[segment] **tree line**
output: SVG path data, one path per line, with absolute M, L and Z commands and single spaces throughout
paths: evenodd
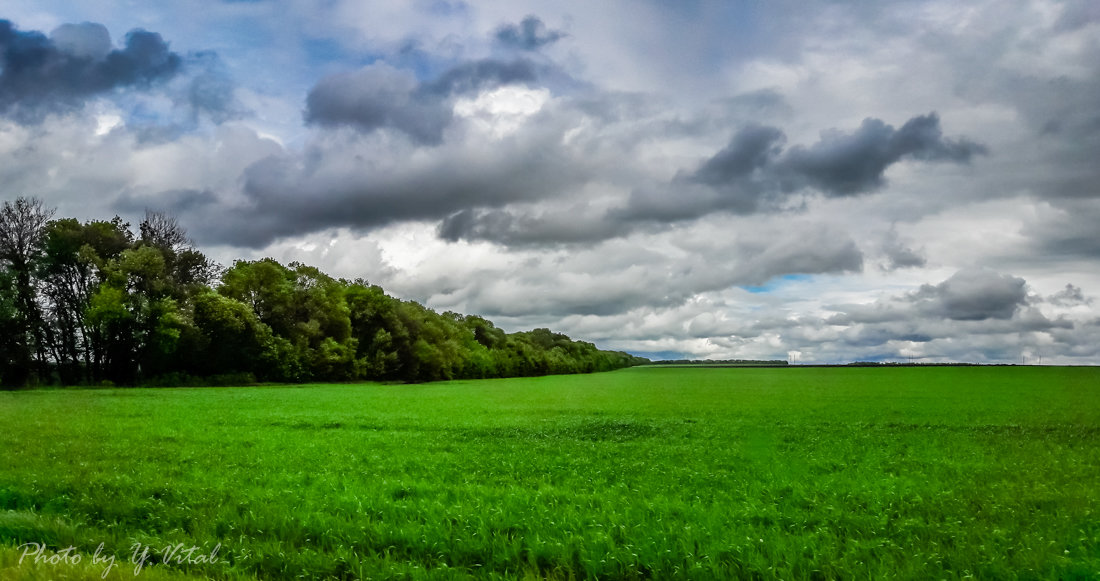
M 271 259 L 239 261 L 224 269 L 199 252 L 175 219 L 161 212 L 147 212 L 135 233 L 122 219 L 80 221 L 73 218 L 53 219 L 54 212 L 36 198 L 19 198 L 0 207 L 0 383 L 6 386 L 51 384 L 74 385 L 183 385 L 220 383 L 391 380 L 415 382 L 461 378 L 487 378 L 606 371 L 647 361 L 625 353 L 606 351 L 545 329 L 507 334 L 482 317 L 451 312 L 438 313 L 418 303 L 389 296 L 377 284 L 333 278 L 314 267 L 295 262 L 285 265 Z

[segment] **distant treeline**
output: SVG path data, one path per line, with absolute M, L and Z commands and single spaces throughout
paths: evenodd
M 784 366 L 789 364 L 786 360 L 758 360 L 736 359 L 714 360 L 691 360 L 682 359 L 678 360 L 664 360 L 654 361 L 648 364 L 655 365 L 681 365 L 724 366 Z
M 216 383 L 338 381 L 371 379 L 415 382 L 459 378 L 484 378 L 606 371 L 649 361 L 625 353 L 601 351 L 594 346 L 545 329 L 508 334 L 481 317 L 434 311 L 412 301 L 399 300 L 363 280 L 335 279 L 313 267 L 298 263 L 283 265 L 271 259 L 239 261 L 225 270 L 197 250 L 173 217 L 149 211 L 136 233 L 119 218 L 81 222 L 72 218 L 55 219 L 40 200 L 21 198 L 0 207 L 0 382 L 7 386 L 42 384 L 186 385 Z

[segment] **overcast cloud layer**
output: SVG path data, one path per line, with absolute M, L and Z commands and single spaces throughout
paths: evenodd
M 0 171 L 4 199 L 37 195 L 65 216 L 138 218 L 146 208 L 168 211 L 219 261 L 267 256 L 310 263 L 338 276 L 364 278 L 437 309 L 482 314 L 511 330 L 545 326 L 609 347 L 655 357 L 798 359 L 799 363 L 885 360 L 1100 364 L 1100 60 L 1100 5 L 1091 0 L 856 2 L 561 2 L 359 1 L 198 1 L 143 6 L 107 1 L 12 0 L 0 15 Z

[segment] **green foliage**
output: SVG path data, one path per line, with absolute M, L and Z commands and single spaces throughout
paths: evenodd
M 126 305 L 127 295 L 124 290 L 104 283 L 97 293 L 92 296 L 90 302 L 86 317 L 89 324 L 95 326 L 109 326 L 120 325 L 131 319 L 131 314 Z
M 257 261 L 239 261 L 225 272 L 218 293 L 246 305 L 284 342 L 279 348 L 281 359 L 294 363 L 277 372 L 272 368 L 260 375 L 270 380 L 287 381 L 383 379 L 418 382 L 465 378 L 479 378 L 603 371 L 636 364 L 640 361 L 626 354 L 602 352 L 589 343 L 573 342 L 567 337 L 544 329 L 508 335 L 480 317 L 446 313 L 440 314 L 415 302 L 389 297 L 379 286 L 333 279 L 312 267 L 293 262 L 287 267 L 270 258 Z
M 208 290 L 195 295 L 192 300 L 191 322 L 193 326 L 184 338 L 184 371 L 199 376 L 238 373 L 261 373 L 260 365 L 274 357 L 274 338 L 269 327 L 260 322 L 254 313 L 244 304 Z
M 118 259 L 122 252 L 130 248 L 133 241 L 127 225 L 117 217 L 110 222 L 93 221 L 82 224 L 70 218 L 51 221 L 45 228 L 44 255 L 39 264 L 38 275 L 42 283 L 43 298 L 48 306 L 45 310 L 49 314 L 52 342 L 51 349 L 61 383 L 68 384 L 92 382 L 103 377 L 101 365 L 107 347 L 102 336 L 93 331 L 87 320 L 92 296 L 107 279 L 109 263 Z
M 1100 372 L 1095 368 L 650 368 L 611 373 L 416 385 L 328 385 L 200 390 L 121 389 L 0 393 L 0 547 L 36 541 L 92 554 L 101 541 L 127 568 L 132 543 L 210 548 L 221 542 L 224 563 L 162 566 L 169 572 L 215 579 L 1091 579 L 1100 568 L 1100 495 Z M 24 572 L 5 568 L 0 548 L 0 579 Z M 40 578 L 60 578 L 59 569 L 44 568 Z
M 508 335 L 485 319 L 448 312 L 440 314 L 419 304 L 390 297 L 377 285 L 334 279 L 314 267 L 298 263 L 283 265 L 272 259 L 238 262 L 223 271 L 195 249 L 174 217 L 148 211 L 136 237 L 119 217 L 109 221 L 48 220 L 52 213 L 35 200 L 21 198 L 0 209 L 0 385 L 15 386 L 52 380 L 62 384 L 192 384 L 220 377 L 253 377 L 261 381 L 292 382 L 380 379 L 412 382 L 602 371 L 644 362 L 625 354 L 605 352 L 544 329 Z

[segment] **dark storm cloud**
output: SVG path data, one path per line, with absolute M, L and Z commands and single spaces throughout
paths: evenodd
M 496 41 L 502 45 L 523 50 L 532 51 L 553 43 L 567 35 L 560 31 L 547 29 L 541 19 L 533 15 L 525 17 L 518 25 L 512 24 L 504 25 L 498 28 L 495 34 Z
M 59 28 L 54 40 L 38 32 L 17 30 L 8 20 L 0 20 L 0 114 L 6 114 L 21 122 L 38 122 L 47 114 L 78 108 L 87 98 L 123 87 L 142 86 L 174 77 L 181 70 L 182 58 L 171 50 L 158 33 L 135 29 L 126 35 L 124 49 L 111 49 L 107 37 L 107 51 L 103 52 L 105 29 L 96 24 L 75 25 Z
M 403 132 L 415 141 L 425 144 L 439 144 L 442 140 L 443 131 L 452 119 L 452 111 L 440 97 L 422 95 L 417 90 L 417 81 L 413 75 L 382 64 L 375 64 L 354 72 L 331 75 L 318 82 L 309 92 L 305 117 L 308 122 L 326 126 L 350 125 L 367 132 L 383 128 L 390 128 Z
M 591 171 L 585 164 L 550 144 L 536 139 L 516 147 L 477 152 L 463 148 L 442 148 L 432 151 L 433 155 L 409 166 L 365 167 L 347 142 L 318 144 L 300 155 L 288 154 L 270 157 L 251 165 L 244 173 L 244 192 L 251 205 L 242 209 L 249 217 L 242 223 L 239 216 L 222 208 L 201 210 L 192 221 L 202 225 L 195 229 L 196 238 L 213 243 L 226 243 L 258 248 L 281 238 L 337 227 L 361 229 L 383 226 L 402 221 L 439 220 L 468 208 L 494 208 L 551 197 L 591 178 Z
M 501 209 L 486 210 L 476 209 L 465 209 L 448 216 L 440 223 L 438 230 L 439 237 L 449 241 L 468 240 L 483 240 L 510 247 L 539 246 L 549 246 L 592 243 L 614 237 L 627 235 L 630 231 L 627 225 L 607 222 L 584 205 L 531 215 Z
M 830 196 L 848 196 L 876 190 L 885 184 L 884 173 L 889 166 L 905 158 L 923 161 L 947 161 L 966 164 L 974 155 L 987 153 L 986 147 L 966 139 L 950 140 L 943 137 L 938 115 L 932 114 L 912 118 L 899 129 L 873 118 L 865 119 L 858 130 L 849 134 L 834 130 L 824 134 L 819 142 L 807 148 L 799 146 L 792 147 L 780 164 L 780 173 Z
M 911 295 L 910 299 L 921 313 L 953 320 L 968 321 L 1011 318 L 1021 306 L 1028 304 L 1026 281 L 1021 278 L 1001 274 L 985 269 L 962 270 L 938 285 L 924 285 L 916 292 Z
M 741 214 L 750 214 L 761 210 L 763 206 L 777 206 L 782 191 L 773 171 L 777 159 L 782 153 L 785 136 L 778 128 L 750 124 L 736 133 L 727 146 L 705 162 L 691 175 L 679 174 L 667 188 L 640 188 L 633 192 L 627 207 L 612 211 L 612 218 L 627 221 L 651 220 L 659 222 L 689 220 L 720 210 Z
M 778 128 L 756 125 L 751 125 L 740 130 L 731 140 L 730 144 L 704 163 L 694 174 L 693 180 L 712 186 L 719 186 L 743 183 L 754 176 L 753 174 L 773 164 L 782 152 L 786 137 Z
M 354 72 L 331 75 L 318 82 L 309 92 L 305 116 L 307 122 L 330 127 L 348 125 L 366 132 L 387 128 L 402 132 L 419 144 L 436 145 L 442 142 L 444 131 L 453 119 L 453 97 L 505 85 L 532 82 L 539 78 L 535 64 L 525 60 L 504 61 L 485 59 L 458 64 L 430 82 L 419 82 L 412 73 L 394 68 L 383 63 L 376 63 Z
M 873 118 L 865 119 L 856 131 L 848 133 L 835 129 L 824 132 L 818 142 L 808 147 L 796 145 L 783 153 L 785 135 L 777 128 L 762 126 L 749 126 L 737 132 L 728 146 L 706 161 L 690 176 L 690 180 L 719 188 L 753 191 L 756 196 L 778 189 L 788 192 L 805 186 L 830 196 L 846 196 L 869 192 L 881 188 L 885 183 L 884 174 L 888 167 L 906 158 L 922 161 L 947 161 L 966 164 L 976 154 L 986 153 L 986 147 L 966 139 L 950 140 L 943 137 L 938 115 L 932 114 L 912 118 L 899 129 Z
M 785 134 L 777 128 L 761 125 L 748 125 L 737 132 L 727 146 L 705 161 L 694 172 L 678 174 L 667 188 L 639 189 L 633 193 L 627 206 L 612 212 L 612 218 L 621 220 L 675 221 L 693 219 L 718 210 L 744 214 L 779 209 L 794 194 L 804 190 L 819 192 L 828 197 L 846 197 L 871 192 L 885 186 L 885 172 L 892 165 L 906 159 L 928 162 L 968 163 L 974 155 L 987 153 L 984 146 L 966 139 L 947 139 L 943 137 L 938 115 L 933 113 L 912 118 L 899 129 L 873 118 L 867 118 L 855 132 L 845 133 L 835 129 L 824 133 L 818 142 L 808 147 L 794 146 L 784 151 Z

